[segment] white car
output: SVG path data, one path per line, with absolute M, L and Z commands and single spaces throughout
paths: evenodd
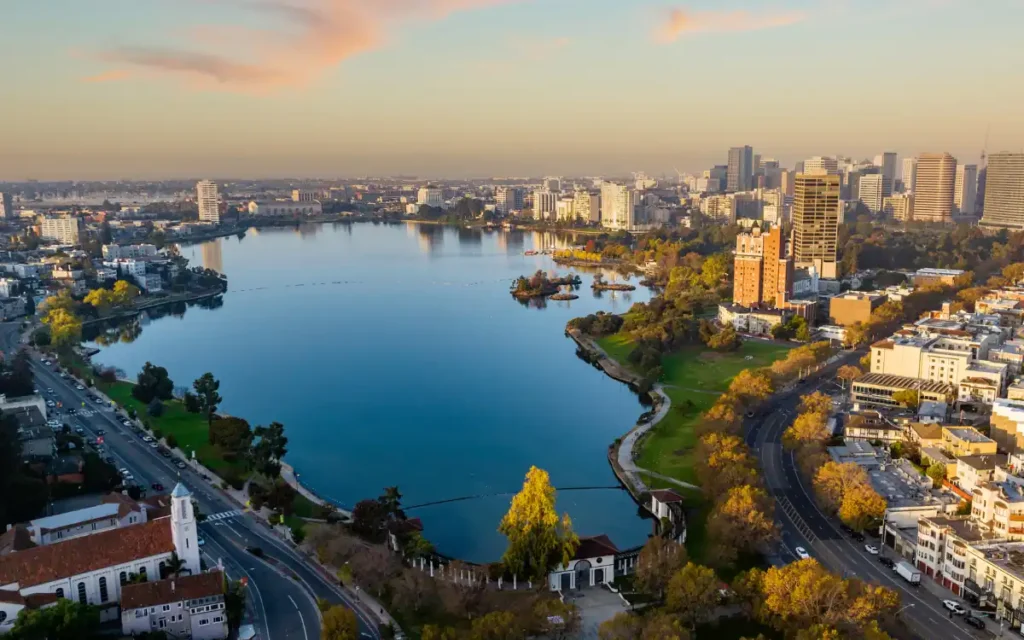
M 876 546 L 869 544 L 865 544 L 864 548 L 868 553 L 873 555 L 877 555 L 879 554 L 879 550 Z
M 197 539 L 197 545 L 201 547 L 205 545 L 205 540 L 202 536 L 198 536 Z
M 158 448 L 159 447 L 159 443 L 154 441 L 155 442 L 150 442 L 149 446 L 154 449 Z
M 121 423 L 126 427 L 131 427 L 132 425 L 131 421 L 125 420 Z
M 76 389 L 80 391 L 84 391 L 85 390 L 84 386 L 80 385 L 76 385 Z
M 147 435 L 146 435 L 142 437 L 142 439 L 143 441 L 148 443 L 153 442 L 153 438 Z
M 46 402 L 46 406 L 52 408 L 56 406 L 56 404 L 53 400 L 49 400 L 47 401 Z
M 796 555 L 801 559 L 810 559 L 811 557 L 809 553 L 802 547 L 796 547 L 795 550 Z
M 943 606 L 956 615 L 965 615 L 967 612 L 965 608 L 959 603 L 953 600 L 942 600 Z
M 127 468 L 122 468 L 118 470 L 118 472 L 121 476 L 125 476 L 130 474 L 130 473 Z

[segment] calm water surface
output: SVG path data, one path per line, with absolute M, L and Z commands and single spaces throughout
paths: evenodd
M 228 274 L 230 286 L 219 309 L 190 308 L 183 316 L 144 321 L 136 341 L 104 347 L 95 360 L 134 375 L 147 360 L 165 366 L 180 387 L 210 370 L 221 380 L 222 410 L 257 424 L 282 421 L 290 440 L 287 458 L 308 486 L 346 506 L 379 494 L 386 485 L 399 485 L 407 506 L 477 494 L 488 497 L 411 510 L 425 521 L 425 533 L 442 552 L 480 563 L 499 558 L 505 540 L 495 530 L 511 498 L 492 494 L 517 491 L 530 464 L 549 470 L 556 487 L 611 486 L 617 484 L 605 458 L 607 445 L 631 426 L 642 409 L 634 395 L 575 356 L 575 345 L 562 332 L 569 318 L 601 310 L 620 312 L 650 297 L 646 289 L 594 297 L 587 273 L 577 301 L 548 303 L 544 308 L 526 308 L 509 297 L 508 286 L 517 275 L 556 268 L 547 256 L 524 256 L 524 251 L 562 244 L 549 235 L 517 232 L 473 232 L 422 225 L 380 226 L 362 224 L 251 231 L 241 240 L 231 237 L 181 249 L 191 261 Z M 622 548 L 642 543 L 650 527 L 624 491 L 606 490 L 560 492 L 559 508 L 569 512 L 580 535 L 607 534 Z

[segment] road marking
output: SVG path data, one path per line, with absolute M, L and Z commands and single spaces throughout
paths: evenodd
M 232 510 L 209 515 L 206 518 L 207 521 L 214 521 L 235 517 L 241 515 L 241 510 Z
M 300 619 L 302 625 L 304 637 L 308 640 L 308 635 L 306 627 L 302 613 L 297 604 L 290 594 L 288 598 L 292 603 L 295 607 Z

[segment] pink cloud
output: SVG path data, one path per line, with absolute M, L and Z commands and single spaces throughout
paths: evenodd
M 673 9 L 668 15 L 663 23 L 657 27 L 653 35 L 656 42 L 664 44 L 673 42 L 684 35 L 692 33 L 713 33 L 754 31 L 786 26 L 801 22 L 809 18 L 806 13 L 797 11 L 779 12 L 760 12 L 756 13 L 743 10 L 722 12 L 714 11 L 685 12 L 680 9 Z
M 194 88 L 236 90 L 259 93 L 283 88 L 304 86 L 352 57 L 384 46 L 391 32 L 403 22 L 439 21 L 452 13 L 524 1 L 520 0 L 307 0 L 302 4 L 289 4 L 272 0 L 207 0 L 212 4 L 233 5 L 243 10 L 258 12 L 273 23 L 272 27 L 258 29 L 234 25 L 222 28 L 225 38 L 217 41 L 217 26 L 197 25 L 188 34 L 183 45 L 168 47 L 124 46 L 100 52 L 99 59 L 112 64 L 179 76 Z

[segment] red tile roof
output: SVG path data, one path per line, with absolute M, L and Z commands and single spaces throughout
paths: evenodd
M 220 595 L 224 593 L 224 576 L 219 570 L 195 575 L 142 583 L 125 585 L 122 589 L 121 605 L 123 610 L 142 608 Z
M 604 556 L 613 556 L 618 553 L 618 549 L 605 534 L 591 537 L 580 538 L 580 544 L 573 559 L 586 559 Z
M 54 544 L 41 546 L 0 557 L 0 585 L 18 583 L 21 588 L 29 587 L 171 552 L 174 548 L 169 519 L 164 518 L 142 524 L 108 530 Z
M 661 503 L 668 504 L 678 502 L 682 502 L 683 498 L 675 492 L 670 490 L 659 489 L 651 491 L 650 495 Z
M 17 551 L 21 551 L 35 547 L 36 545 L 31 538 L 31 534 L 21 525 L 15 525 L 0 536 L 0 556 L 8 554 Z
M 35 609 L 50 604 L 56 603 L 59 598 L 56 594 L 48 593 L 38 593 L 25 596 L 21 595 L 18 591 L 8 590 L 0 590 L 0 602 L 18 605 Z

